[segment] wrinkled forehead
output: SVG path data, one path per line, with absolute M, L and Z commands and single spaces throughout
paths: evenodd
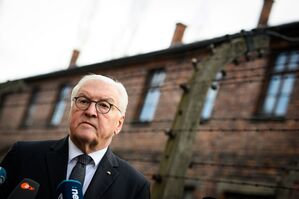
M 120 95 L 117 88 L 115 84 L 101 80 L 88 80 L 81 84 L 78 90 L 78 91 L 77 95 L 81 95 L 83 94 L 88 96 L 86 97 L 89 97 L 95 100 L 106 99 L 110 99 L 118 103 L 119 101 Z

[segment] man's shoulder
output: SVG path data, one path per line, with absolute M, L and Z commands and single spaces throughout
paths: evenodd
M 17 150 L 26 151 L 30 151 L 32 150 L 36 152 L 40 152 L 44 150 L 48 150 L 51 146 L 56 146 L 54 145 L 61 141 L 62 140 L 40 140 L 38 141 L 19 141 L 14 144 L 12 148 Z
M 122 172 L 122 176 L 123 174 L 126 178 L 130 178 L 134 177 L 136 180 L 141 181 L 147 181 L 144 175 L 130 164 L 130 163 L 125 160 L 121 158 L 116 155 L 115 156 L 119 164 L 119 171 Z

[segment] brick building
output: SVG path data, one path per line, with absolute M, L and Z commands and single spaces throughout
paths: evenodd
M 216 47 L 222 44 L 229 43 L 232 38 L 246 38 L 247 46 L 251 45 L 251 37 L 256 34 L 265 34 L 271 39 L 268 49 L 257 49 L 240 57 L 234 57 L 232 62 L 223 66 L 223 70 L 219 71 L 207 93 L 202 111 L 198 113 L 199 126 L 193 148 L 189 153 L 193 153 L 189 168 L 184 178 L 184 199 L 198 199 L 208 195 L 223 199 L 257 199 L 261 198 L 274 199 L 290 198 L 294 199 L 299 197 L 299 177 L 298 173 L 299 139 L 299 90 L 297 78 L 299 66 L 299 22 L 275 26 L 188 44 L 177 44 L 163 50 L 104 62 L 81 67 L 71 67 L 66 70 L 35 76 L 0 84 L 0 152 L 2 158 L 14 141 L 22 140 L 38 140 L 62 138 L 67 135 L 68 115 L 71 88 L 84 74 L 95 73 L 111 76 L 124 83 L 129 95 L 129 103 L 126 116 L 126 121 L 122 132 L 114 138 L 111 146 L 116 153 L 131 163 L 148 177 L 152 184 L 158 183 L 151 177 L 158 172 L 165 144 L 171 138 L 167 134 L 178 111 L 177 108 L 184 92 L 183 85 L 188 82 L 194 71 L 195 59 L 199 62 L 210 56 L 213 52 L 212 46 Z M 183 129 L 182 133 L 189 130 Z

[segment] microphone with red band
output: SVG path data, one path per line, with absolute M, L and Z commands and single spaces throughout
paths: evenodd
M 38 183 L 32 179 L 26 178 L 22 180 L 18 185 L 11 193 L 8 197 L 7 199 L 33 199 L 36 197 L 39 187 L 39 183 Z
M 82 186 L 80 182 L 76 180 L 63 180 L 58 186 L 56 192 L 56 198 L 59 199 L 83 199 L 83 195 Z

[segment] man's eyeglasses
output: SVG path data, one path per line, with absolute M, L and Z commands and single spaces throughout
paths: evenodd
M 90 100 L 89 98 L 82 96 L 78 97 L 74 97 L 73 100 L 77 108 L 81 110 L 87 110 L 93 101 L 95 103 L 95 107 L 98 112 L 102 114 L 105 114 L 108 113 L 111 109 L 113 105 L 117 110 L 121 112 L 119 108 L 113 104 L 110 103 L 104 100 L 96 101 Z

